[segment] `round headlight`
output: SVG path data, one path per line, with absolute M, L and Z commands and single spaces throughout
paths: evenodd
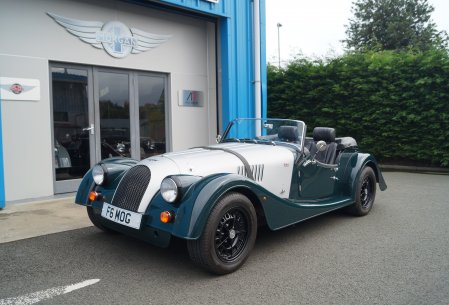
M 174 180 L 170 178 L 165 178 L 161 183 L 160 191 L 162 196 L 164 200 L 170 203 L 172 203 L 177 199 L 178 193 L 178 188 Z
M 92 170 L 92 176 L 94 181 L 97 185 L 101 185 L 104 182 L 105 174 L 103 167 L 100 165 L 95 165 Z

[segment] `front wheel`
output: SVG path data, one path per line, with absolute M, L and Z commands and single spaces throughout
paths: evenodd
M 356 192 L 356 201 L 352 205 L 348 207 L 347 211 L 356 216 L 362 216 L 367 215 L 370 211 L 373 205 L 375 199 L 376 191 L 376 178 L 373 169 L 367 165 L 361 172 L 357 186 Z
M 257 232 L 257 216 L 253 205 L 247 197 L 239 193 L 232 192 L 224 196 L 216 205 L 212 210 L 203 232 L 200 238 L 196 240 L 189 240 L 187 243 L 188 250 L 191 258 L 196 264 L 215 274 L 226 274 L 234 271 L 241 267 L 248 257 L 254 245 Z

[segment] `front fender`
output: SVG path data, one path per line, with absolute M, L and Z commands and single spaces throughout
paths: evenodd
M 91 173 L 92 169 L 89 170 L 84 176 L 81 182 L 76 195 L 75 203 L 82 205 L 90 205 L 88 198 L 90 192 L 95 189 L 103 193 L 109 193 L 114 191 L 118 184 L 124 172 L 125 172 L 139 161 L 128 158 L 112 158 L 106 159 L 97 164 L 103 164 L 107 171 L 107 176 L 103 186 L 97 186 L 94 181 Z
M 90 191 L 92 191 L 95 186 L 91 172 L 92 170 L 91 168 L 84 176 L 78 188 L 75 199 L 75 203 L 79 204 L 80 205 L 85 205 L 85 206 L 89 204 L 88 196 Z
M 193 205 L 192 212 L 190 218 L 189 226 L 187 231 L 190 238 L 199 238 L 202 233 L 211 212 L 213 208 L 224 194 L 236 188 L 244 188 L 248 190 L 258 187 L 252 180 L 242 176 L 234 174 L 229 174 L 227 175 L 219 176 L 205 184 L 201 189 Z
M 168 231 L 173 235 L 185 239 L 198 239 L 201 235 L 205 225 L 213 208 L 224 194 L 234 189 L 245 189 L 256 194 L 264 189 L 247 178 L 236 174 L 216 174 L 205 177 L 192 185 L 186 193 L 177 207 L 171 206 L 163 200 L 159 192 L 155 197 L 150 205 L 150 209 L 149 213 L 154 221 L 161 211 L 171 208 L 176 214 L 175 222 L 171 224 L 163 224 L 159 221 L 153 222 L 153 226 L 164 231 Z

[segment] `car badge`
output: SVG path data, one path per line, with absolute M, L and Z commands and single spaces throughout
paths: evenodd
M 14 84 L 9 87 L 10 91 L 17 95 L 23 92 L 24 89 L 22 85 L 17 83 Z

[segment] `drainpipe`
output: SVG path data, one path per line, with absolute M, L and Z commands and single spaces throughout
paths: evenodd
M 255 105 L 254 103 L 255 111 L 255 117 L 260 119 L 261 115 L 261 69 L 260 38 L 260 0 L 254 0 L 253 14 L 254 18 L 253 17 L 254 27 L 254 89 Z M 256 122 L 256 136 L 261 136 L 261 126 L 260 122 Z

